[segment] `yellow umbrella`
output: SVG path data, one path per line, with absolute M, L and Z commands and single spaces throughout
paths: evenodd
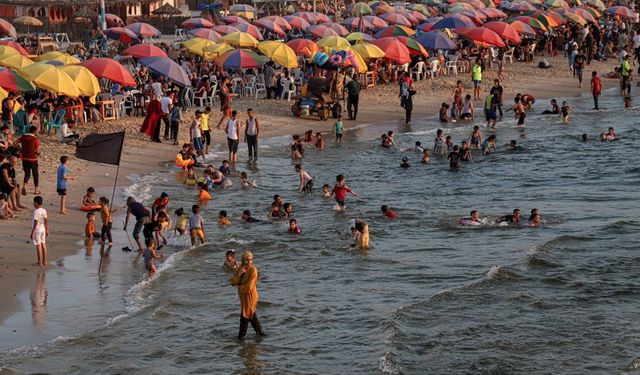
M 38 62 L 25 67 L 18 72 L 22 77 L 33 82 L 38 87 L 47 91 L 60 95 L 65 95 L 71 97 L 80 97 L 80 92 L 77 86 L 69 75 L 55 66 L 44 62 Z
M 336 35 L 332 35 L 323 38 L 319 40 L 316 44 L 321 47 L 325 47 L 342 50 L 349 50 L 351 47 L 349 41 L 342 37 Z
M 2 45 L 0 45 L 0 56 L 11 55 L 21 54 L 16 50 L 16 49 L 10 46 Z
M 38 19 L 34 17 L 28 16 L 20 16 L 22 17 L 18 17 L 13 20 L 13 23 L 17 24 L 21 24 L 27 26 L 43 26 L 43 23 Z
M 206 59 L 211 60 L 213 60 L 227 52 L 234 50 L 235 48 L 232 47 L 225 43 L 219 43 L 221 44 L 216 44 L 212 46 L 208 46 L 203 49 L 203 55 Z
M 0 102 L 1 102 L 8 96 L 8 92 L 4 89 L 0 87 Z M 0 113 L 2 113 L 2 109 L 0 106 Z
M 573 22 L 582 26 L 586 24 L 586 20 L 580 16 L 574 13 L 566 12 L 563 15 L 565 18 Z
M 352 47 L 355 52 L 361 57 L 366 59 L 373 58 L 383 58 L 385 55 L 384 51 L 377 46 L 371 43 L 364 42 L 356 44 Z
M 19 55 L 8 55 L 0 56 L 0 65 L 6 67 L 12 68 L 18 70 L 19 70 L 29 65 L 33 64 L 33 61 L 26 57 L 22 55 L 18 54 Z
M 95 104 L 96 97 L 101 91 L 100 85 L 96 77 L 90 70 L 83 66 L 77 65 L 68 65 L 58 68 L 61 70 L 68 75 L 69 75 L 76 85 L 81 95 L 88 96 L 91 103 Z
M 189 40 L 183 42 L 183 45 L 188 52 L 192 53 L 203 56 L 203 49 L 206 47 L 216 46 L 216 43 L 210 40 L 196 37 Z
M 58 51 L 51 51 L 37 57 L 37 61 L 41 62 L 42 61 L 52 61 L 52 60 L 61 62 L 67 65 L 72 64 L 76 64 L 80 63 L 80 60 L 66 53 Z
M 271 41 L 266 41 L 260 42 L 258 46 L 258 50 L 269 58 L 276 63 L 281 66 L 291 69 L 297 68 L 299 66 L 296 54 L 288 45 L 283 42 L 269 40 Z
M 244 32 L 237 31 L 227 34 L 221 38 L 221 40 L 232 46 L 240 48 L 254 48 L 258 46 L 258 40 L 249 34 Z
M 367 67 L 366 63 L 363 58 L 359 53 L 355 52 L 354 53 L 354 57 L 358 64 L 358 73 L 364 73 L 368 71 L 368 67 Z M 348 59 L 347 61 L 348 65 L 352 65 Z

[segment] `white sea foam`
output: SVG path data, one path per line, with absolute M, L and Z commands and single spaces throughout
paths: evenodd
M 501 269 L 501 266 L 495 266 L 494 264 L 486 274 L 486 278 L 487 280 L 491 280 L 495 278 L 499 273 Z

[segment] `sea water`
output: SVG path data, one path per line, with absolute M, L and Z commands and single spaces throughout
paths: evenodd
M 4 322 L 0 363 L 5 372 L 186 374 L 191 373 L 444 374 L 457 373 L 534 374 L 636 373 L 640 364 L 640 328 L 636 327 L 640 309 L 639 204 L 638 109 L 622 110 L 622 100 L 611 92 L 600 100 L 604 110 L 592 111 L 589 97 L 569 101 L 574 109 L 568 125 L 557 116 L 528 115 L 526 129 L 518 128 L 509 113 L 494 131 L 482 127 L 483 136 L 497 135 L 498 151 L 486 157 L 474 150 L 472 161 L 452 172 L 445 158 L 433 156 L 427 166 L 419 163 L 421 155 L 412 149 L 416 140 L 430 149 L 438 124 L 435 118 L 420 119 L 409 127 L 395 123 L 364 125 L 345 133 L 344 144 L 333 143 L 329 123 L 309 122 L 309 128 L 326 131 L 326 150 L 308 149 L 301 164 L 316 180 L 313 194 L 297 193 L 298 180 L 287 147 L 288 136 L 263 141 L 258 162 L 248 164 L 243 150 L 236 170 L 248 172 L 259 188 L 241 189 L 237 178 L 232 189 L 212 192 L 214 199 L 203 208 L 209 245 L 191 249 L 184 240 L 171 240 L 156 277 L 148 282 L 139 255 L 119 251 L 126 237 L 106 255 L 98 273 L 99 250 L 69 258 L 60 268 L 33 279 L 35 287 L 22 297 L 26 310 Z M 236 340 L 240 309 L 236 289 L 229 285 L 229 274 L 221 270 L 225 252 L 232 249 L 239 255 L 250 248 L 260 275 L 258 314 L 268 337 L 257 339 L 251 330 L 243 343 Z M 171 195 L 170 211 L 182 206 L 189 213 L 197 192 L 181 184 L 181 175 L 173 168 L 143 178 L 125 192 L 148 203 L 163 190 Z M 523 225 L 462 227 L 456 221 L 474 209 L 493 221 L 517 208 L 522 209 Z M 333 185 L 336 174 L 343 174 L 358 197 L 348 196 L 345 212 L 334 211 L 334 201 L 323 199 L 320 188 L 323 183 Z M 292 204 L 302 235 L 287 234 L 287 221 L 269 221 L 266 216 L 275 193 Z M 351 220 L 366 219 L 370 227 L 372 247 L 368 252 L 352 248 Z M 446 125 L 444 131 L 458 143 L 469 136 L 473 123 Z M 395 129 L 399 149 L 380 148 L 380 134 Z M 539 208 L 544 224 L 535 228 L 526 226 L 530 209 Z M 227 210 L 233 225 L 222 229 L 216 225 L 218 210 Z M 596 136 L 614 126 L 620 139 L 601 143 Z M 263 222 L 250 224 L 240 222 L 240 211 L 248 209 Z M 385 203 L 400 216 L 393 221 L 382 216 L 379 207 Z M 409 157 L 411 168 L 399 168 L 403 155 Z M 512 138 L 522 148 L 513 152 L 507 145 Z M 221 151 L 213 162 L 217 166 L 225 154 Z M 535 112 L 540 112 L 547 103 L 537 102 Z M 582 133 L 589 134 L 589 142 L 581 142 Z

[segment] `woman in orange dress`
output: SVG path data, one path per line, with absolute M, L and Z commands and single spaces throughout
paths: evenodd
M 258 336 L 265 336 L 257 316 L 256 311 L 258 300 L 257 284 L 258 276 L 258 272 L 253 263 L 253 256 L 251 252 L 245 251 L 241 257 L 242 263 L 236 270 L 230 281 L 233 286 L 238 286 L 238 292 L 241 305 L 241 312 L 240 325 L 238 339 L 241 340 L 245 337 L 249 322 Z

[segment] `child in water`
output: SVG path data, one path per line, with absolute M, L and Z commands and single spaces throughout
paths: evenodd
M 417 152 L 421 153 L 425 150 L 424 149 L 422 146 L 420 141 L 416 141 L 415 144 L 414 151 Z
M 343 142 L 342 141 L 343 129 L 343 120 L 342 116 L 339 116 L 338 121 L 335 122 L 334 126 L 334 130 L 336 138 L 335 141 L 339 143 Z
M 428 150 L 423 150 L 422 155 L 421 162 L 422 164 L 426 164 L 428 163 L 430 159 L 430 155 Z
M 396 213 L 393 211 L 389 209 L 387 205 L 382 205 L 381 208 L 383 215 L 389 218 L 394 219 L 398 217 Z
M 154 260 L 163 258 L 165 256 L 162 254 L 156 254 L 155 249 L 155 241 L 152 239 L 147 239 L 146 242 L 147 247 L 143 250 L 143 255 L 145 266 L 145 268 L 148 272 L 148 279 L 151 279 L 155 273 L 156 273 L 157 269 L 154 263 Z
M 97 206 L 96 202 L 94 201 L 93 197 L 95 193 L 95 189 L 93 187 L 89 187 L 86 192 L 86 193 L 83 198 L 83 206 L 88 207 L 93 206 Z
M 199 183 L 197 184 L 199 193 L 198 194 L 198 198 L 201 202 L 205 203 L 207 201 L 212 199 L 211 195 L 209 194 L 208 189 L 206 184 L 201 182 L 197 182 Z
M 280 206 L 277 202 L 273 202 L 268 215 L 270 219 L 278 219 L 281 217 Z
M 248 175 L 247 172 L 242 171 L 240 175 L 241 179 L 241 186 L 242 188 L 257 187 L 257 185 L 255 181 L 251 181 L 248 179 Z
M 562 119 L 564 124 L 568 124 L 569 120 L 569 112 L 572 112 L 567 102 L 568 101 L 563 101 L 561 109 Z
M 176 233 L 179 233 L 180 236 L 184 235 L 186 231 L 187 224 L 189 220 L 189 215 L 185 214 L 183 208 L 179 208 L 174 212 L 177 217 L 176 221 L 175 230 Z
M 410 167 L 410 165 L 408 161 L 408 159 L 407 157 L 403 157 L 402 159 L 402 163 L 399 165 L 403 168 L 405 168 L 405 169 Z
M 482 142 L 482 137 L 479 126 L 474 126 L 473 130 L 469 137 L 469 144 L 471 149 L 479 149 Z
M 226 252 L 225 257 L 225 261 L 223 265 L 223 269 L 226 270 L 234 272 L 239 266 L 238 262 L 235 258 L 235 252 L 234 250 L 230 250 Z
M 227 214 L 226 210 L 221 210 L 219 213 L 218 220 L 218 224 L 222 226 L 229 225 L 231 224 L 230 220 L 227 218 Z
M 632 106 L 632 100 L 630 96 L 625 96 L 624 100 L 624 104 L 625 108 L 631 108 Z
M 85 226 L 85 236 L 89 239 L 93 239 L 96 237 L 100 237 L 100 234 L 96 232 L 95 223 L 96 218 L 96 214 L 93 212 L 88 212 L 86 218 L 87 216 L 87 222 Z
M 460 156 L 458 151 L 459 149 L 458 145 L 455 145 L 452 152 L 448 155 L 447 159 L 450 160 L 450 168 L 452 169 L 456 169 L 458 168 Z
M 187 167 L 187 173 L 184 182 L 184 184 L 192 186 L 195 186 L 197 182 L 197 176 L 195 173 L 193 166 L 192 167 L 191 165 Z
M 347 192 L 355 196 L 358 196 L 358 194 L 352 191 L 346 184 L 344 175 L 336 175 L 336 183 L 334 187 L 331 192 L 331 196 L 335 195 L 335 199 L 338 205 L 338 210 L 344 210 L 345 208 L 346 194 Z
M 331 198 L 331 189 L 329 185 L 328 184 L 324 184 L 322 187 L 323 198 Z
M 495 135 L 491 135 L 483 142 L 481 147 L 483 155 L 488 155 L 490 154 L 490 150 L 496 151 L 496 137 Z
M 290 218 L 289 223 L 288 233 L 295 234 L 299 234 L 301 233 L 301 229 L 297 226 L 297 222 L 296 219 L 291 219 Z

